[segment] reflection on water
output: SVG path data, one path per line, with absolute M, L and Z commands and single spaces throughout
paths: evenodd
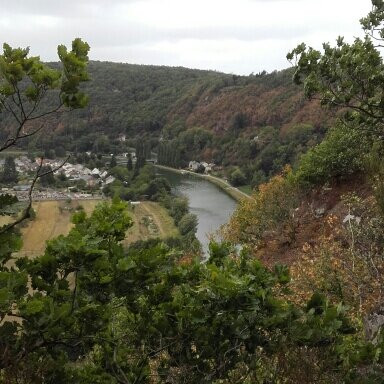
M 190 212 L 196 214 L 198 218 L 198 227 L 196 235 L 203 247 L 204 253 L 206 253 L 208 246 L 210 234 L 215 234 L 220 227 L 228 221 L 236 207 L 236 201 L 215 185 L 201 178 L 188 174 L 182 175 L 178 173 L 162 169 L 158 169 L 159 174 L 167 178 L 176 194 L 182 195 L 188 197 L 189 201 Z

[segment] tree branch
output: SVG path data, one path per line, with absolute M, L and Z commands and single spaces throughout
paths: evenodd
M 43 173 L 40 173 L 43 165 L 44 158 L 42 157 L 37 171 L 30 187 L 28 194 L 28 205 L 19 219 L 5 226 L 0 229 L 0 235 L 8 231 L 16 226 L 29 217 L 30 212 L 32 207 L 33 197 L 32 195 L 34 187 L 38 179 L 44 176 L 55 172 L 61 168 L 66 164 L 70 157 L 69 155 L 59 166 Z

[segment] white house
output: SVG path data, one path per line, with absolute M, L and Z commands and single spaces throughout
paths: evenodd
M 190 161 L 188 167 L 191 171 L 195 172 L 199 169 L 200 163 L 196 161 Z
M 115 182 L 115 178 L 113 176 L 109 176 L 105 181 L 106 186 L 107 185 L 113 182 L 114 180 Z

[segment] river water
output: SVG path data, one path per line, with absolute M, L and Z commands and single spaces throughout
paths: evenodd
M 199 177 L 188 174 L 183 175 L 179 173 L 163 169 L 157 169 L 158 174 L 166 178 L 170 183 L 175 194 L 181 195 L 187 197 L 189 201 L 190 212 L 198 216 L 198 226 L 196 236 L 201 243 L 205 254 L 207 253 L 210 234 L 215 234 L 223 224 L 227 223 L 230 217 L 236 208 L 237 202 L 231 197 L 215 185 Z

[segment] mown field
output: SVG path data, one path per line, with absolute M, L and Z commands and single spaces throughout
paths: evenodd
M 178 235 L 178 231 L 174 224 L 173 219 L 168 214 L 165 208 L 154 202 L 145 201 L 133 207 L 131 214 L 134 225 L 128 230 L 126 238 L 124 242 L 126 244 L 140 240 L 159 237 L 160 238 L 165 238 Z
M 45 201 L 35 202 L 33 205 L 36 215 L 35 219 L 28 222 L 26 226 L 21 229 L 23 240 L 23 244 L 22 248 L 19 252 L 20 256 L 26 256 L 33 257 L 43 253 L 45 247 L 46 241 L 56 237 L 61 234 L 68 234 L 73 225 L 71 222 L 71 216 L 78 205 L 82 206 L 88 215 L 91 213 L 100 200 L 87 200 L 75 201 L 69 203 L 65 201 Z M 126 245 L 135 241 L 158 237 L 163 238 L 177 235 L 178 231 L 174 224 L 172 219 L 164 208 L 154 202 L 143 202 L 129 210 L 133 221 L 133 225 L 127 232 L 127 236 L 123 243 Z M 2 216 L 0 219 L 0 225 L 7 224 L 12 218 Z

